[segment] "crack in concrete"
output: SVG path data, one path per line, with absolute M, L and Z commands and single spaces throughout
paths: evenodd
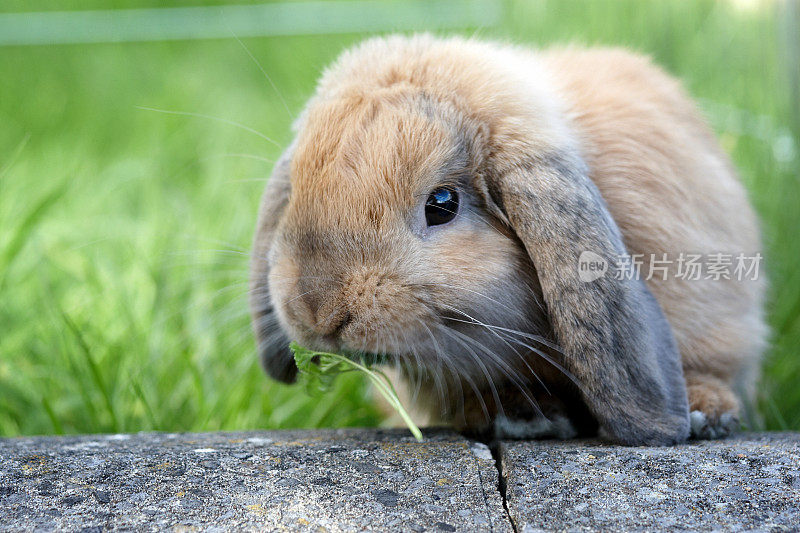
M 490 446 L 490 450 L 495 461 L 495 466 L 498 472 L 498 486 L 497 488 L 502 500 L 503 507 L 512 530 L 517 533 L 517 526 L 511 514 L 508 506 L 507 493 L 507 478 L 502 460 L 502 452 L 500 443 L 494 443 Z

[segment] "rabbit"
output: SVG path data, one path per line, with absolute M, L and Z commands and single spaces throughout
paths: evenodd
M 665 253 L 674 259 L 683 253 L 743 255 L 762 258 L 758 223 L 734 169 L 680 83 L 642 56 L 622 49 L 569 47 L 538 50 L 473 39 L 419 35 L 372 38 L 344 52 L 322 75 L 314 94 L 293 126 L 296 135 L 275 166 L 262 198 L 251 261 L 250 304 L 261 361 L 272 378 L 292 383 L 297 373 L 288 345 L 291 339 L 318 350 L 382 355 L 404 379 L 414 409 L 466 433 L 497 438 L 598 436 L 625 445 L 671 445 L 693 437 L 719 438 L 739 428 L 741 404 L 753 390 L 768 333 L 763 311 L 765 276 L 684 279 L 676 259 L 654 276 L 643 275 Z M 639 275 L 622 257 L 644 256 Z M 589 277 L 579 266 L 587 253 L 596 268 Z

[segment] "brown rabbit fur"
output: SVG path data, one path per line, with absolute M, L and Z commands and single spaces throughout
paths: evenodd
M 599 431 L 611 440 L 633 444 L 682 442 L 692 432 L 698 436 L 720 436 L 735 427 L 740 403 L 732 389 L 738 381 L 751 389 L 767 333 L 762 310 L 764 280 L 681 280 L 673 262 L 667 276 L 640 281 L 615 281 L 609 275 L 587 284 L 577 279 L 578 254 L 587 249 L 607 258 L 620 253 L 644 254 L 643 274 L 650 254 L 722 253 L 755 255 L 760 249 L 756 220 L 731 165 L 679 83 L 641 57 L 622 50 L 572 48 L 536 51 L 477 41 L 421 35 L 372 39 L 346 52 L 324 73 L 316 93 L 295 125 L 297 137 L 276 166 L 264 196 L 254 247 L 250 300 L 263 363 L 272 376 L 291 382 L 296 371 L 286 347 L 289 338 L 318 349 L 387 354 L 410 383 L 410 401 L 439 421 L 498 436 L 569 435 Z M 452 223 L 426 227 L 425 204 L 432 190 L 457 190 L 461 205 Z

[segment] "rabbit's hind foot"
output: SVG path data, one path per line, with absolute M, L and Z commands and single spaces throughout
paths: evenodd
M 686 378 L 690 412 L 691 437 L 695 439 L 712 439 L 723 438 L 737 431 L 740 426 L 738 401 L 730 386 L 715 376 L 704 374 L 689 374 Z

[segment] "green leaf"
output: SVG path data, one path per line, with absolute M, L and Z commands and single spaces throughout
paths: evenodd
M 418 442 L 423 440 L 422 433 L 412 420 L 409 414 L 402 405 L 396 392 L 389 378 L 380 370 L 371 368 L 371 363 L 361 358 L 360 362 L 340 354 L 315 351 L 301 346 L 293 341 L 290 345 L 297 366 L 310 394 L 323 393 L 330 388 L 335 378 L 341 373 L 355 371 L 361 372 L 367 377 L 377 390 L 398 413 Z

